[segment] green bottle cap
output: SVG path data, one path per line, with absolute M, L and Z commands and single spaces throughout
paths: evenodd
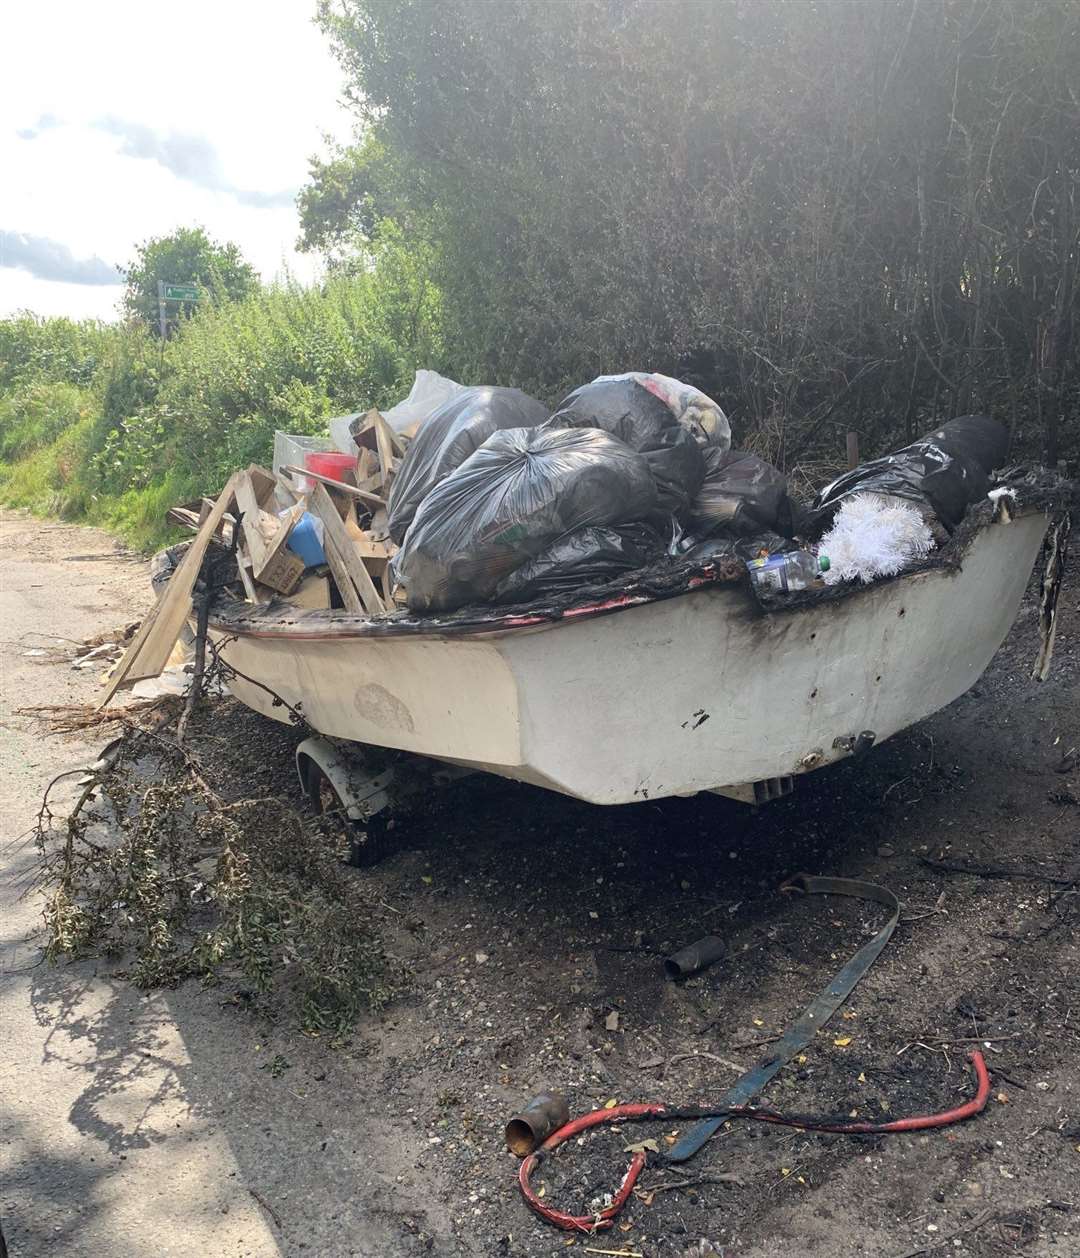
M 822 572 L 829 570 L 831 563 L 829 557 L 821 553 L 818 557 L 819 567 Z

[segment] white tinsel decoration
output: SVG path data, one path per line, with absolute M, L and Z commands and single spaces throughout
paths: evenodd
M 873 493 L 861 493 L 844 500 L 834 518 L 832 527 L 820 540 L 820 553 L 828 556 L 831 567 L 822 575 L 828 585 L 856 579 L 868 584 L 881 577 L 895 575 L 914 561 L 927 555 L 935 546 L 931 530 L 916 507 L 901 498 Z

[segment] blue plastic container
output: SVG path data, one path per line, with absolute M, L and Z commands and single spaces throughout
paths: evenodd
M 317 531 L 315 518 L 310 512 L 306 512 L 293 528 L 286 543 L 287 547 L 304 560 L 305 567 L 316 567 L 326 563 L 325 553 Z

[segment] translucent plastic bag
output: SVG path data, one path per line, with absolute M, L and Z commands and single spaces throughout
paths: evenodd
M 674 378 L 658 373 L 635 373 L 623 376 L 599 377 L 597 382 L 625 378 L 633 380 L 662 400 L 679 423 L 688 429 L 700 444 L 718 445 L 725 449 L 730 448 L 731 436 L 728 419 L 719 405 L 701 391 Z
M 477 387 L 464 390 L 452 397 L 429 416 L 411 443 L 391 489 L 388 505 L 388 528 L 393 541 L 401 544 L 418 508 L 428 493 L 455 470 L 496 431 L 540 425 L 549 417 L 546 407 L 517 388 Z
M 424 422 L 440 407 L 465 390 L 467 387 L 441 375 L 437 372 L 425 369 L 418 369 L 409 395 L 384 413 L 384 417 L 394 431 L 399 433 L 417 422 Z
M 472 603 L 487 602 L 510 574 L 562 538 L 586 527 L 620 524 L 646 518 L 656 507 L 656 488 L 645 459 L 604 431 L 520 428 L 497 432 L 424 498 L 393 564 L 396 580 L 404 587 L 408 607 L 422 613 L 451 610 Z

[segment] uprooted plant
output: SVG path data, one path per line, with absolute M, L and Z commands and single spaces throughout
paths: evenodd
M 136 983 L 144 986 L 169 985 L 193 976 L 209 982 L 232 977 L 262 997 L 286 996 L 295 1001 L 303 1029 L 341 1035 L 350 1028 L 361 1010 L 382 1005 L 392 992 L 391 968 L 370 925 L 372 902 L 360 880 L 342 865 L 340 825 L 334 819 L 303 816 L 282 797 L 232 798 L 227 789 L 235 778 L 210 752 L 192 751 L 192 737 L 180 743 L 159 720 L 155 729 L 122 719 L 123 733 L 104 758 L 80 779 L 81 790 L 70 810 L 54 811 L 50 800 L 57 782 L 49 785 L 36 824 L 49 959 L 101 954 L 117 958 Z M 212 748 L 209 726 L 197 741 Z

